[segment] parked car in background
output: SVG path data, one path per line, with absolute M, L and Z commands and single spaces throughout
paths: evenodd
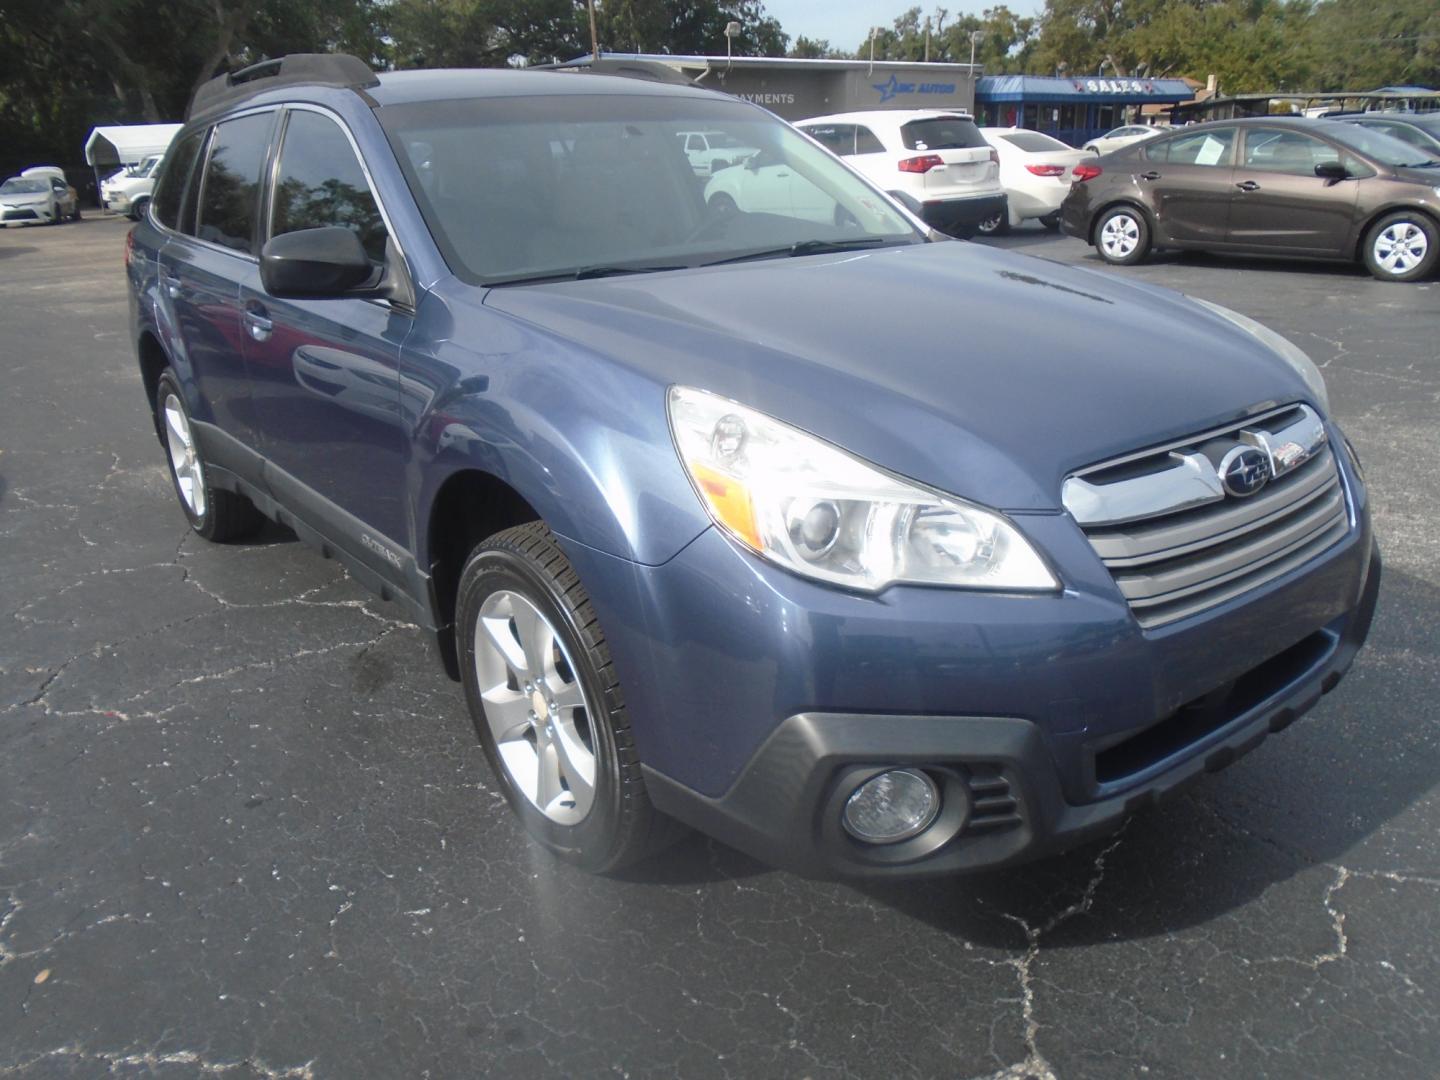
M 676 137 L 682 141 L 686 154 L 695 173 L 701 176 L 708 176 L 742 162 L 757 152 L 757 148 L 744 145 L 727 132 L 719 131 L 689 131 L 676 133 Z
M 494 783 L 540 846 L 591 871 L 609 871 L 658 851 L 688 823 L 763 858 L 813 874 L 885 877 L 996 867 L 1086 841 L 1282 729 L 1340 681 L 1367 635 L 1381 577 L 1362 474 L 1330 412 L 1322 375 L 1300 349 L 1236 312 L 1108 275 L 936 237 L 856 172 L 759 106 L 695 86 L 508 69 L 375 73 L 354 57 L 269 61 L 204 86 L 168 157 L 150 212 L 128 235 L 125 265 L 139 375 L 184 523 L 210 541 L 237 540 L 272 516 L 427 629 L 463 694 L 493 776 L 436 776 L 469 795 Z M 678 131 L 723 131 L 803 177 L 844 209 L 830 221 L 702 204 Z
M 999 158 L 968 114 L 946 111 L 912 110 L 870 110 L 810 118 L 795 125 L 885 190 L 917 203 L 917 212 L 928 225 L 954 236 L 971 236 L 986 222 L 1006 213 L 1006 197 L 999 178 Z
M 163 155 L 154 155 L 145 159 L 132 169 L 123 170 L 101 183 L 101 206 L 111 212 L 124 214 L 137 221 L 143 215 L 151 197 L 156 178 L 163 160 Z
M 1335 118 L 1343 122 L 1355 124 L 1369 130 L 1389 135 L 1411 145 L 1432 157 L 1440 156 L 1440 111 L 1422 114 L 1390 113 L 1372 113 L 1340 116 Z
M 1158 247 L 1294 256 L 1362 262 L 1380 281 L 1416 281 L 1432 274 L 1440 257 L 1440 160 L 1409 144 L 1363 126 L 1330 120 L 1266 117 L 1192 125 L 1076 167 L 1074 183 L 1062 209 L 1064 231 L 1094 245 L 1101 258 L 1116 264 L 1137 263 Z
M 1059 209 L 1069 190 L 1073 166 L 1091 155 L 1040 132 L 1012 127 L 1008 128 L 980 128 L 981 134 L 999 155 L 999 178 L 1007 199 L 1008 214 L 996 216 L 981 223 L 979 229 L 982 234 L 1003 232 L 1030 219 L 1039 219 L 1051 230 L 1059 230 Z
M 762 150 L 746 159 L 744 163 L 723 169 L 711 178 L 703 191 L 707 206 L 714 212 L 770 213 L 827 224 L 842 224 L 844 212 L 839 203 L 802 175 L 787 161 L 775 152 Z
M 76 192 L 66 181 L 62 170 L 53 166 L 42 166 L 24 170 L 20 176 L 10 178 L 0 185 L 0 225 L 37 224 L 57 224 L 69 220 L 79 220 L 81 216 Z
M 1104 135 L 1086 142 L 1084 150 L 1093 154 L 1106 154 L 1165 133 L 1169 128 L 1161 126 L 1135 125 L 1125 125 L 1111 130 Z

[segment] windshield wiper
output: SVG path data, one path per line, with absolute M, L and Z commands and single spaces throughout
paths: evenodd
M 782 247 L 751 252 L 708 262 L 702 265 L 711 266 L 753 260 L 841 252 L 853 249 L 875 247 L 894 242 L 891 238 L 876 236 L 868 236 L 839 240 L 826 240 L 814 239 L 801 241 Z
M 492 286 L 501 286 L 552 281 L 586 280 L 621 275 L 651 273 L 683 269 L 689 268 L 687 264 L 666 264 L 662 265 L 598 265 L 582 267 L 574 270 L 552 271 L 543 272 L 538 274 L 502 279 L 488 283 Z
M 1434 159 L 1428 159 L 1422 162 L 1407 163 L 1399 167 L 1412 168 L 1431 168 L 1440 167 L 1440 160 Z

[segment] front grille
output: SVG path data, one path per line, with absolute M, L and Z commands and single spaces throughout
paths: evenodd
M 1151 628 L 1196 614 L 1292 571 L 1345 536 L 1350 524 L 1344 489 L 1320 418 L 1306 406 L 1294 406 L 1263 415 L 1236 426 L 1083 471 L 1066 482 L 1065 501 L 1143 627 Z M 1258 450 L 1271 478 L 1256 494 L 1241 498 L 1227 488 L 1219 470 L 1237 449 L 1248 451 Z
M 35 220 L 38 216 L 34 210 L 28 209 L 5 210 L 3 216 L 3 220 L 7 221 L 16 220 Z

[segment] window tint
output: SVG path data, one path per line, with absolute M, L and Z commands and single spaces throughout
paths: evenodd
M 275 188 L 271 235 L 329 226 L 341 226 L 356 232 L 372 261 L 384 262 L 387 232 L 377 206 L 348 138 L 336 122 L 318 113 L 297 110 L 290 113 L 281 150 Z
M 1069 151 L 1073 148 L 1058 140 L 1038 132 L 1019 132 L 1002 135 L 1001 138 L 1022 151 L 1036 153 L 1047 153 L 1059 151 Z
M 196 159 L 206 133 L 203 128 L 186 134 L 177 141 L 168 155 L 157 183 L 152 202 L 154 214 L 163 226 L 185 232 L 190 232 L 189 223 L 183 229 L 180 224 L 182 199 L 193 175 Z
M 217 124 L 203 183 L 197 235 L 202 239 L 241 251 L 251 252 L 260 176 L 268 147 L 274 114 L 266 111 Z
M 1173 164 L 1184 164 L 1227 167 L 1232 164 L 1235 135 L 1235 128 L 1221 128 L 1185 135 L 1145 146 L 1145 155 L 1149 160 L 1167 161 Z
M 973 121 L 962 117 L 937 117 L 909 122 L 901 127 L 902 140 L 905 148 L 915 150 L 932 150 L 989 147 Z
M 855 129 L 855 154 L 884 153 L 886 148 L 870 129 L 859 125 Z
M 1248 168 L 1296 175 L 1313 176 L 1316 164 L 1340 161 L 1340 151 L 1326 142 L 1304 133 L 1263 129 L 1250 129 L 1247 133 L 1243 164 Z
M 842 124 L 827 124 L 816 126 L 807 126 L 800 129 L 838 156 L 848 156 L 854 153 L 856 125 Z

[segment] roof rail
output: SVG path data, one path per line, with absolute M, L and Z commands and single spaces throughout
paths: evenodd
M 320 85 L 340 88 L 363 89 L 380 85 L 376 73 L 362 60 L 350 54 L 301 53 L 262 61 L 235 72 L 220 75 L 201 85 L 196 92 L 186 113 L 186 120 L 275 87 L 294 84 Z

